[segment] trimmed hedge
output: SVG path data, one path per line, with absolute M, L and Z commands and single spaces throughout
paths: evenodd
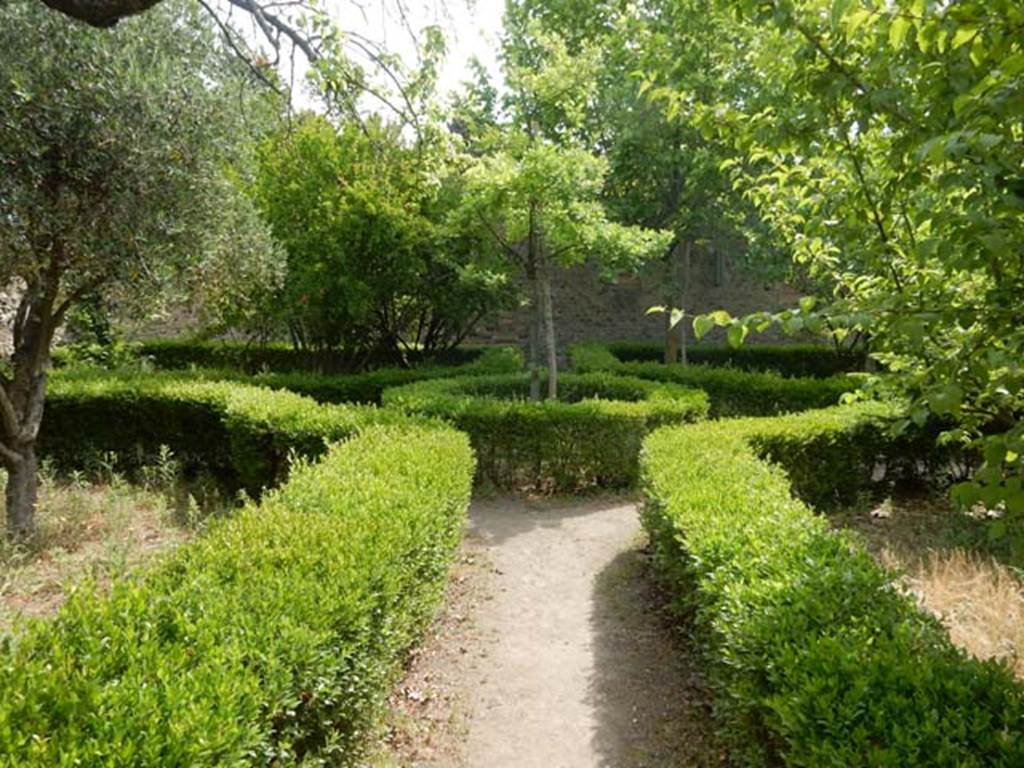
M 321 462 L 297 467 L 287 485 L 223 521 L 141 579 L 118 582 L 106 597 L 86 588 L 75 592 L 54 620 L 30 624 L 24 637 L 4 640 L 0 664 L 0 753 L 6 766 L 207 766 L 356 764 L 362 742 L 390 688 L 403 652 L 429 619 L 443 592 L 448 565 L 458 541 L 471 487 L 474 463 L 466 437 L 444 427 L 371 427 L 349 441 L 332 447 Z
M 746 765 L 841 766 L 1024 766 L 1024 691 L 1002 664 L 972 660 L 952 645 L 940 622 L 919 610 L 912 598 L 899 590 L 853 534 L 831 531 L 827 522 L 790 492 L 821 502 L 854 492 L 880 461 L 901 463 L 916 446 L 888 440 L 884 409 L 871 405 L 768 419 L 716 422 L 659 430 L 646 439 L 643 452 L 644 524 L 650 535 L 656 565 L 681 609 L 694 612 L 705 639 L 717 713 L 740 761 Z
M 764 416 L 827 407 L 837 404 L 844 393 L 857 389 L 860 385 L 860 377 L 851 374 L 822 378 L 786 378 L 776 374 L 700 365 L 666 365 L 661 363 L 621 362 L 603 345 L 590 343 L 573 346 L 570 350 L 570 359 L 573 369 L 581 373 L 604 371 L 654 381 L 665 382 L 704 390 L 709 396 L 711 417 Z
M 707 414 L 707 398 L 700 391 L 607 374 L 563 375 L 559 379 L 562 401 L 528 402 L 530 378 L 528 374 L 455 378 L 423 382 L 388 390 L 384 394 L 384 405 L 408 413 L 444 418 L 469 435 L 477 456 L 480 475 L 499 487 L 532 487 L 554 492 L 572 491 L 593 486 L 616 487 L 635 485 L 638 475 L 638 454 L 643 437 L 656 426 L 699 420 Z
M 62 466 L 77 466 L 87 454 L 116 453 L 126 466 L 144 462 L 156 454 L 161 445 L 167 445 L 186 468 L 203 467 L 230 488 L 244 488 L 252 495 L 283 480 L 292 453 L 313 458 L 325 452 L 327 443 L 354 435 L 360 428 L 374 424 L 400 422 L 396 414 L 365 406 L 322 406 L 298 394 L 225 381 L 213 381 L 172 374 L 114 374 L 93 371 L 54 376 L 50 385 L 40 437 L 40 452 Z
M 308 396 L 319 402 L 337 404 L 348 403 L 380 405 L 382 393 L 385 389 L 418 381 L 456 376 L 513 373 L 521 370 L 523 366 L 522 352 L 512 347 L 492 347 L 478 353 L 473 361 L 456 367 L 382 368 L 356 374 L 322 374 L 298 371 L 250 373 L 229 365 L 224 367 L 181 366 L 184 370 L 177 370 L 173 365 L 169 370 L 159 372 L 158 376 L 172 376 L 180 380 L 229 381 L 254 384 L 275 389 L 281 389 Z M 139 369 L 112 370 L 84 365 L 69 365 L 56 370 L 56 378 L 94 376 L 106 379 L 125 376 L 141 381 Z
M 858 350 L 840 349 L 820 344 L 750 344 L 735 348 L 725 345 L 702 345 L 687 347 L 688 363 L 721 367 L 725 366 L 750 371 L 771 371 L 787 377 L 807 377 L 824 378 L 843 373 L 864 370 L 867 360 L 865 352 Z M 620 362 L 664 362 L 664 344 L 660 342 L 613 342 L 606 345 L 608 349 Z
M 517 349 L 509 347 L 493 347 L 479 354 L 474 361 L 457 367 L 384 368 L 359 374 L 333 375 L 305 373 L 266 373 L 257 375 L 246 380 L 258 385 L 287 390 L 308 396 L 322 403 L 348 403 L 381 404 L 383 392 L 387 389 L 415 382 L 458 376 L 512 373 L 520 371 L 523 365 L 522 353 Z
M 231 369 L 251 373 L 269 370 L 277 372 L 336 372 L 346 370 L 345 362 L 333 353 L 302 350 L 284 342 L 254 343 L 231 341 L 209 341 L 172 338 L 161 338 L 125 344 L 119 355 L 149 359 L 156 368 L 164 370 L 177 370 L 193 368 Z M 414 351 L 408 354 L 411 363 L 435 366 L 460 366 L 474 362 L 488 349 L 483 347 L 459 347 L 429 355 Z M 94 348 L 62 347 L 55 350 L 54 357 L 57 364 L 72 363 L 77 359 L 93 360 L 100 363 L 109 353 L 105 347 Z

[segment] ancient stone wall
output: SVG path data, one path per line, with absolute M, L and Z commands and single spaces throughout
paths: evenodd
M 595 265 L 589 264 L 556 271 L 553 286 L 557 342 L 562 357 L 570 345 L 587 340 L 610 341 L 660 340 L 664 338 L 664 315 L 646 315 L 648 307 L 664 304 L 662 270 L 652 268 L 637 276 L 623 276 L 611 282 L 602 280 Z M 696 252 L 691 256 L 689 287 L 685 295 L 688 313 L 701 313 L 724 308 L 734 315 L 793 306 L 800 297 L 796 291 L 782 284 L 768 285 L 746 276 L 724 257 L 704 252 Z M 529 307 L 504 312 L 480 324 L 469 341 L 473 343 L 527 345 Z M 767 333 L 750 338 L 751 343 L 781 340 L 777 335 Z M 687 321 L 688 340 L 693 341 L 692 329 Z M 711 336 L 710 340 L 721 339 L 720 332 Z M 684 274 L 680 263 L 679 274 Z

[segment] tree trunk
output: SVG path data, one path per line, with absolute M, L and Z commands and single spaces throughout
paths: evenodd
M 37 500 L 38 482 L 38 463 L 34 444 L 29 444 L 20 450 L 20 461 L 8 467 L 8 478 L 5 491 L 7 527 L 8 534 L 19 541 L 32 537 L 35 531 L 35 518 L 34 514 Z
M 50 256 L 50 263 L 29 282 L 20 300 L 13 322 L 13 352 L 10 359 L 10 374 L 0 378 L 0 458 L 8 474 L 6 492 L 8 535 L 21 540 L 35 533 L 35 509 L 37 494 L 37 469 L 36 443 L 43 416 L 47 374 L 50 363 L 50 348 L 55 330 L 61 323 L 70 303 L 70 298 L 57 307 L 57 298 L 64 259 L 60 248 L 52 248 Z
M 543 320 L 545 345 L 547 354 L 548 379 L 547 396 L 549 400 L 557 400 L 558 394 L 558 375 L 557 352 L 555 333 L 551 287 L 550 265 L 543 255 L 541 261 L 541 268 L 539 272 L 540 282 L 541 304 Z
M 529 365 L 530 377 L 530 402 L 539 402 L 541 398 L 540 385 L 540 372 L 542 365 L 542 299 L 539 270 L 540 266 L 539 225 L 536 205 L 531 201 L 529 208 L 529 219 L 526 248 L 526 272 L 531 288 L 530 347 Z
M 692 242 L 688 240 L 684 243 L 683 256 L 683 279 L 680 294 L 680 309 L 685 313 L 678 327 L 679 339 L 680 361 L 684 366 L 688 364 L 687 353 L 687 339 L 686 314 L 689 309 L 690 296 L 689 291 L 691 276 L 691 264 Z
M 542 353 L 541 348 L 541 305 L 539 283 L 536 266 L 528 261 L 526 273 L 530 288 L 529 335 L 529 344 L 527 364 L 530 381 L 530 402 L 536 402 L 540 400 L 540 374 Z

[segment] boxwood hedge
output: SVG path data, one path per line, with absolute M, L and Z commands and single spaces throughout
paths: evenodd
M 401 654 L 430 616 L 443 591 L 448 564 L 458 540 L 474 474 L 472 455 L 466 437 L 446 427 L 370 426 L 348 441 L 331 447 L 319 464 L 302 464 L 284 486 L 219 523 L 140 579 L 119 581 L 106 596 L 87 588 L 77 590 L 53 621 L 32 623 L 18 640 L 5 639 L 0 650 L 0 752 L 2 764 L 26 768 L 64 766 L 137 766 L 354 765 L 366 732 L 389 689 Z
M 867 361 L 866 354 L 860 350 L 841 349 L 820 344 L 750 344 L 735 348 L 725 345 L 700 344 L 688 347 L 687 358 L 689 363 L 704 365 L 733 367 L 741 370 L 774 372 L 787 377 L 809 377 L 826 378 L 840 373 L 864 370 Z M 660 342 L 645 342 L 625 341 L 606 344 L 608 349 L 620 362 L 664 362 L 664 344 Z
M 158 369 L 169 370 L 187 369 L 192 367 L 233 369 L 251 373 L 267 370 L 282 372 L 340 372 L 346 370 L 346 361 L 330 351 L 322 352 L 299 349 L 285 342 L 254 343 L 235 341 L 200 340 L 177 338 L 159 338 L 124 344 L 116 350 L 117 356 L 123 358 L 146 358 Z M 406 354 L 411 364 L 437 366 L 458 366 L 474 362 L 486 351 L 487 347 L 459 347 L 454 349 L 428 354 L 412 350 Z M 111 355 L 110 347 L 73 345 L 57 348 L 54 355 L 56 364 L 69 364 L 79 361 L 102 362 Z
M 83 371 L 52 377 L 40 437 L 40 452 L 62 466 L 73 466 L 89 454 L 116 453 L 129 468 L 134 461 L 143 462 L 166 444 L 186 467 L 201 466 L 231 488 L 243 488 L 253 494 L 282 480 L 291 453 L 313 458 L 325 452 L 327 442 L 348 437 L 366 425 L 400 421 L 395 414 L 367 406 L 343 405 L 322 406 L 299 394 L 240 384 L 233 381 L 214 381 L 190 375 L 140 373 L 115 375 L 100 371 Z
M 710 365 L 669 365 L 651 362 L 622 362 L 603 345 L 590 343 L 571 347 L 570 358 L 573 369 L 581 373 L 602 371 L 654 381 L 665 382 L 701 389 L 708 393 L 711 417 L 762 416 L 826 407 L 837 404 L 844 393 L 857 389 L 861 382 L 856 374 L 839 375 L 826 378 L 786 378 L 777 374 L 717 367 Z
M 1024 766 L 1024 691 L 1004 666 L 970 659 L 952 645 L 938 621 L 922 612 L 852 535 L 836 532 L 790 491 L 812 500 L 829 500 L 828 480 L 838 478 L 848 493 L 881 462 L 898 461 L 910 445 L 889 442 L 882 412 L 873 405 L 765 419 L 713 422 L 658 430 L 646 439 L 643 452 L 644 524 L 650 535 L 656 564 L 680 608 L 694 613 L 703 633 L 718 714 L 742 764 L 810 766 Z M 797 465 L 813 456 L 813 472 Z
M 206 358 L 199 356 L 194 360 L 218 365 L 194 365 L 169 366 L 167 370 L 157 370 L 156 377 L 213 381 L 232 381 L 285 390 L 310 397 L 322 403 L 380 404 L 382 392 L 388 388 L 423 380 L 456 376 L 513 373 L 523 368 L 522 352 L 512 347 L 491 347 L 476 354 L 473 360 L 462 365 L 446 367 L 381 368 L 360 373 L 328 374 L 297 370 L 274 371 L 266 370 L 250 373 L 217 356 Z M 60 366 L 55 374 L 57 380 L 69 377 L 76 380 L 89 375 L 103 379 L 125 377 L 141 381 L 139 367 L 112 370 L 82 362 Z M 174 348 L 174 342 L 159 342 Z
M 481 353 L 471 362 L 455 367 L 384 368 L 358 374 L 334 375 L 307 373 L 262 373 L 247 379 L 255 384 L 287 390 L 308 396 L 322 403 L 350 403 L 381 404 L 383 390 L 419 381 L 459 376 L 513 373 L 521 370 L 523 366 L 522 352 L 512 347 L 492 347 Z
M 708 413 L 705 393 L 669 384 L 657 384 L 639 379 L 605 374 L 563 375 L 560 379 L 561 401 L 528 402 L 529 376 L 523 374 L 431 380 L 384 391 L 384 405 L 408 413 L 444 418 L 468 434 L 477 453 L 480 476 L 500 487 L 531 487 L 560 492 L 595 486 L 615 487 L 635 485 L 638 472 L 638 453 L 643 436 L 659 425 L 699 420 Z

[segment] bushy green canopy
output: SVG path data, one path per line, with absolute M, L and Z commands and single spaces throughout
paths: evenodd
M 260 227 L 225 171 L 238 160 L 246 138 L 242 127 L 258 108 L 246 92 L 237 64 L 222 54 L 212 31 L 186 6 L 169 2 L 112 30 L 97 30 L 73 23 L 33 2 L 12 0 L 0 6 L 0 87 L 5 95 L 0 101 L 0 284 L 9 285 L 16 277 L 27 284 L 40 269 L 56 270 L 66 301 L 112 287 L 136 296 L 196 265 L 214 250 L 231 251 L 236 266 L 269 248 Z

